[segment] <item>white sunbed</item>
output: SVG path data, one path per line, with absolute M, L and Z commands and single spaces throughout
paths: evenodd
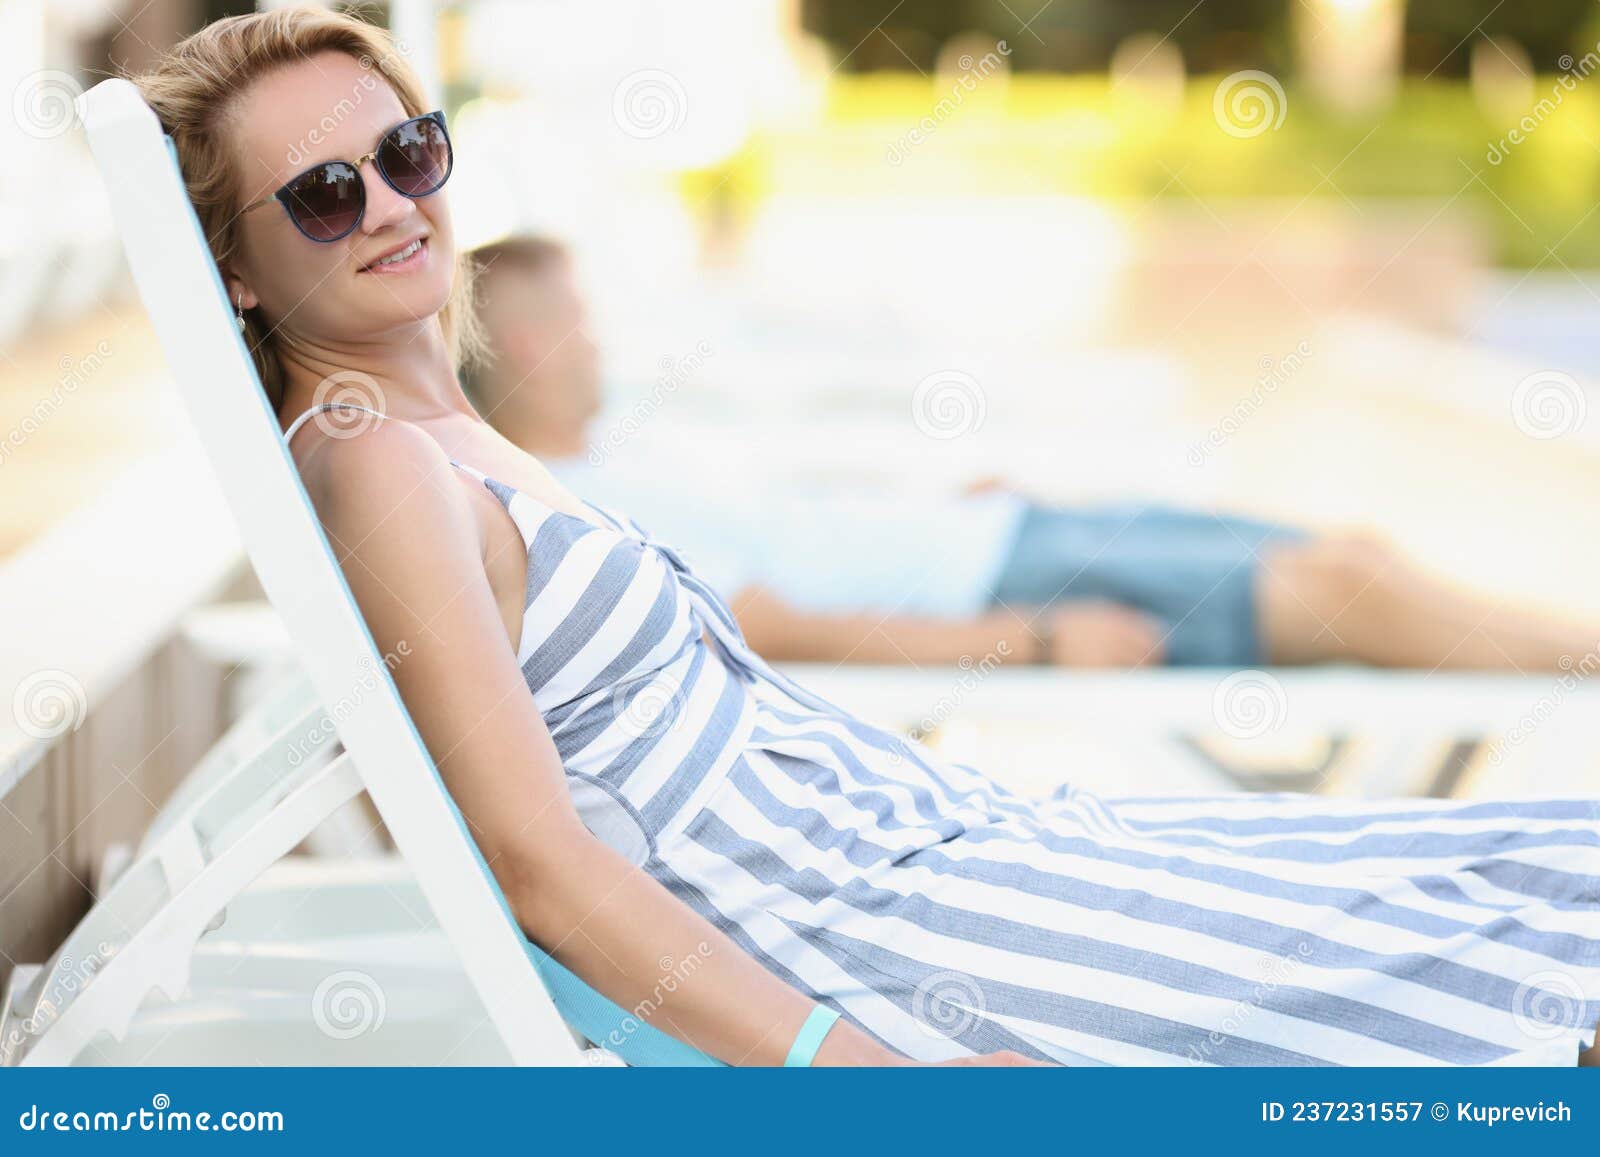
M 392 856 L 329 860 L 300 855 L 274 860 L 362 788 L 347 755 L 340 754 L 310 688 L 297 676 L 242 718 L 184 780 L 123 866 L 101 870 L 99 901 L 47 966 L 19 966 L 12 974 L 0 1011 L 0 1061 L 13 1063 L 144 1064 L 506 1064 L 511 1059 L 404 861 Z M 166 1002 L 145 1000 L 151 989 L 167 994 Z

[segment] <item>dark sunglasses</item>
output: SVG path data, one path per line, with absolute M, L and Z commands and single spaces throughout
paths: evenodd
M 436 193 L 446 182 L 453 168 L 453 151 L 441 110 L 406 120 L 386 133 L 373 151 L 352 162 L 336 160 L 321 163 L 292 178 L 267 198 L 251 203 L 239 212 L 244 213 L 275 200 L 281 203 L 300 232 L 314 242 L 325 243 L 336 241 L 350 234 L 360 224 L 366 205 L 365 185 L 358 170 L 371 159 L 384 182 L 401 195 L 415 200 Z

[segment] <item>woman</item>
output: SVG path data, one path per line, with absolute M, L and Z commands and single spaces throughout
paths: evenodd
M 591 986 L 669 1035 L 727 1063 L 889 1064 L 910 1060 L 997 1064 L 1066 1059 L 1119 1063 L 1572 1063 L 1600 1020 L 1600 910 L 1591 876 L 1600 866 L 1600 825 L 1589 802 L 1352 804 L 1295 796 L 1109 801 L 1064 788 L 1048 805 L 1022 799 L 853 718 L 772 672 L 744 643 L 725 605 L 663 544 L 626 519 L 580 501 L 477 417 L 458 387 L 458 358 L 475 340 L 443 189 L 452 161 L 446 128 L 382 33 L 324 10 L 288 9 L 219 21 L 188 39 L 138 84 L 174 139 L 190 193 L 303 477 L 381 652 L 401 655 L 393 677 L 524 931 Z M 327 404 L 356 386 L 366 408 Z

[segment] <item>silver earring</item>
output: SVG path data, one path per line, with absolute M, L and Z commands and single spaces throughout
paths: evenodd
M 246 330 L 246 320 L 242 311 L 242 290 L 236 300 L 236 320 L 239 331 L 242 333 Z

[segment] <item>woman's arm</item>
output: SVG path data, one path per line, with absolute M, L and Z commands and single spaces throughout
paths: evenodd
M 529 936 L 594 988 L 625 1009 L 642 1007 L 655 1026 L 730 1064 L 781 1064 L 814 1003 L 767 972 L 719 931 L 585 829 L 572 805 L 558 752 L 527 690 L 486 576 L 476 514 L 452 467 L 426 433 L 398 422 L 386 422 L 356 438 L 318 442 L 306 455 L 305 475 L 334 548 L 381 653 L 402 656 L 392 670 L 406 705 L 518 920 Z M 899 1059 L 860 1031 L 841 1021 L 826 1038 L 817 1063 L 885 1064 Z M 692 958 L 699 966 L 659 1004 L 662 961 Z

